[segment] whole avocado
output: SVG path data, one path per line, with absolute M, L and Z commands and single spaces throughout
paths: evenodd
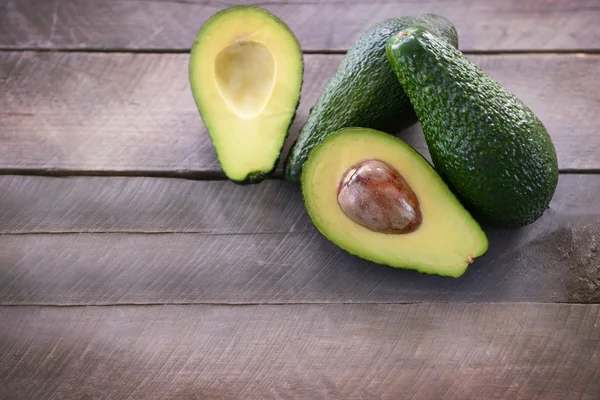
M 418 115 L 435 168 L 467 208 L 482 222 L 502 227 L 519 227 L 534 222 L 545 212 L 553 196 L 558 182 L 558 163 L 555 148 L 545 127 L 532 110 L 499 83 L 491 78 L 459 51 L 438 38 L 424 27 L 412 27 L 394 35 L 387 44 L 387 54 L 400 82 Z
M 387 60 L 385 46 L 388 39 L 401 30 L 413 25 L 420 25 L 424 26 L 454 47 L 458 47 L 458 39 L 456 30 L 452 23 L 444 17 L 433 14 L 421 14 L 388 19 L 376 24 L 363 33 L 348 52 L 316 103 L 311 109 L 309 115 L 289 153 L 284 163 L 285 179 L 295 183 L 299 183 L 303 166 L 310 150 L 328 136 L 342 128 L 349 127 L 371 128 L 386 131 L 397 130 L 417 122 L 417 118 L 410 104 Z

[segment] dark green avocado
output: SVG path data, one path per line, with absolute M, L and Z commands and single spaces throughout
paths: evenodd
M 558 165 L 556 152 L 550 136 L 542 123 L 529 107 L 467 59 L 462 53 L 423 27 L 412 27 L 396 34 L 387 42 L 387 55 L 400 83 L 408 96 L 421 123 L 434 166 L 438 172 L 467 208 L 483 223 L 507 227 L 524 226 L 538 219 L 549 205 L 558 183 Z
M 458 40 L 456 30 L 450 21 L 440 16 L 432 14 L 421 14 L 388 19 L 373 26 L 361 35 L 347 54 L 310 112 L 306 122 L 302 128 L 284 163 L 285 179 L 299 184 L 303 166 L 310 150 L 329 135 L 342 128 L 349 127 L 358 127 L 392 131 L 406 127 L 416 122 L 417 118 L 409 102 L 393 72 L 386 57 L 385 44 L 390 37 L 401 30 L 413 25 L 421 25 L 426 27 L 452 46 L 458 47 Z

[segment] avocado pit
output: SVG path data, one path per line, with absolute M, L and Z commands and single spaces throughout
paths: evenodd
M 343 174 L 337 189 L 337 201 L 340 208 L 345 214 L 356 223 L 375 232 L 391 234 L 405 234 L 415 231 L 421 225 L 422 215 L 418 198 L 400 172 L 387 163 L 376 159 L 366 159 L 352 166 Z

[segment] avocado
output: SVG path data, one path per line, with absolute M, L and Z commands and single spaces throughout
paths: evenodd
M 347 54 L 315 104 L 311 109 L 309 115 L 289 153 L 284 163 L 284 175 L 287 180 L 295 183 L 299 182 L 303 165 L 310 150 L 327 136 L 342 128 L 349 127 L 362 127 L 390 131 L 398 130 L 417 122 L 417 118 L 407 98 L 397 80 L 387 60 L 385 46 L 387 40 L 397 32 L 414 24 L 426 26 L 455 48 L 459 45 L 456 30 L 450 21 L 440 16 L 432 14 L 420 14 L 388 19 L 374 25 L 361 35 Z
M 462 205 L 427 160 L 405 142 L 385 132 L 363 128 L 344 128 L 327 137 L 309 153 L 301 178 L 302 195 L 307 212 L 316 228 L 333 243 L 350 253 L 371 261 L 392 267 L 417 270 L 423 273 L 454 277 L 461 277 L 472 262 L 488 250 L 488 240 L 478 223 Z
M 297 39 L 284 22 L 263 9 L 251 6 L 234 6 L 216 13 L 202 25 L 193 43 L 189 61 L 189 77 L 192 93 L 201 117 L 207 128 L 221 168 L 229 179 L 240 184 L 257 183 L 272 173 L 278 163 L 281 151 L 298 106 L 303 78 L 303 55 Z
M 553 197 L 558 181 L 558 165 L 556 152 L 550 136 L 542 123 L 530 108 L 471 62 L 460 52 L 423 27 L 411 27 L 392 37 L 387 44 L 387 55 L 400 83 L 408 96 L 420 120 L 433 164 L 440 175 L 470 212 L 482 223 L 504 227 L 519 227 L 533 222 L 542 215 Z

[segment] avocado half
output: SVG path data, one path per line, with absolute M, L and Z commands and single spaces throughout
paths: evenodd
M 297 39 L 285 23 L 262 8 L 247 6 L 235 6 L 216 13 L 203 24 L 194 41 L 189 59 L 189 77 L 193 96 L 202 119 L 207 128 L 222 169 L 228 178 L 239 183 L 257 183 L 273 172 L 278 163 L 281 150 L 298 107 L 303 76 L 303 55 Z
M 454 277 L 462 276 L 470 264 L 478 257 L 486 253 L 489 239 L 479 225 L 453 194 L 428 161 L 402 140 L 384 132 L 363 128 L 345 128 L 326 138 L 310 152 L 304 167 L 301 179 L 302 193 L 306 209 L 313 223 L 322 234 L 332 242 L 350 253 L 371 261 L 393 267 L 416 270 L 423 273 Z M 339 185 L 348 170 L 365 160 L 380 160 L 398 171 L 417 197 L 421 215 L 420 225 L 408 233 L 384 233 L 375 231 L 356 222 L 343 211 L 339 203 Z M 359 198 L 359 207 L 368 209 L 372 204 L 365 203 Z

